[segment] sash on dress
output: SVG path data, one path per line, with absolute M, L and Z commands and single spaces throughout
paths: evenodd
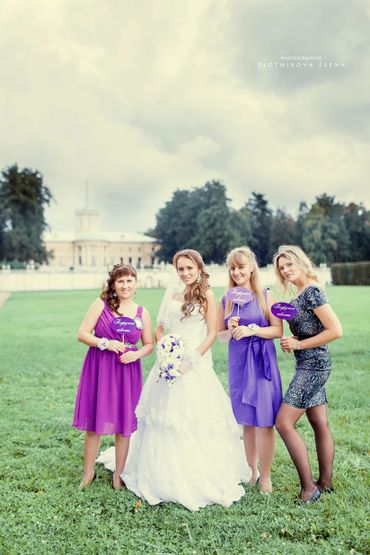
M 243 403 L 256 407 L 257 405 L 257 370 L 262 369 L 265 379 L 271 381 L 272 375 L 271 364 L 269 354 L 267 350 L 267 341 L 273 341 L 270 339 L 264 339 L 254 336 L 246 339 L 248 340 L 246 355 L 246 361 L 243 375 L 242 398 Z

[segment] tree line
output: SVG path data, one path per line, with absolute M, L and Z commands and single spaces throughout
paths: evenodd
M 304 202 L 300 204 L 298 216 L 294 218 L 281 207 L 273 212 L 264 194 L 253 192 L 240 209 L 232 209 L 224 184 L 215 180 L 190 190 L 178 189 L 156 215 L 156 227 L 146 233 L 156 238 L 160 246 L 158 255 L 160 260 L 171 261 L 174 253 L 182 248 L 195 248 L 201 252 L 206 262 L 223 263 L 228 251 L 235 246 L 248 245 L 254 250 L 261 266 L 270 263 L 273 254 L 280 244 L 298 244 L 306 251 L 316 264 L 326 263 L 370 260 L 369 221 L 369 212 L 362 203 L 340 203 L 332 196 L 325 194 L 318 196 L 310 207 Z M 50 256 L 43 242 L 43 233 L 48 226 L 43 212 L 53 199 L 52 192 L 43 184 L 43 176 L 39 171 L 26 168 L 20 169 L 14 164 L 1 172 L 0 183 L 0 262 L 10 262 L 14 266 L 32 260 L 37 263 L 46 262 Z
M 272 210 L 264 194 L 253 192 L 240 209 L 231 209 L 225 186 L 220 181 L 210 181 L 203 186 L 188 190 L 179 189 L 174 192 L 171 198 L 156 214 L 156 227 L 148 232 L 158 239 L 160 247 L 158 255 L 161 260 L 170 261 L 175 252 L 184 248 L 195 248 L 201 252 L 206 262 L 223 263 L 228 251 L 236 246 L 247 245 L 255 252 L 261 266 L 271 263 L 272 256 L 280 244 L 296 244 L 302 247 L 316 264 L 325 263 L 370 260 L 370 240 L 369 212 L 362 203 L 341 203 L 325 193 L 317 197 L 310 207 L 304 202 L 300 203 L 298 215 L 295 219 L 283 208 Z

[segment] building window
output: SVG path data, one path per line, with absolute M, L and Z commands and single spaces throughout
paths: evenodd
M 132 264 L 132 259 L 131 255 L 128 259 L 128 263 L 131 264 Z
M 120 257 L 120 263 L 123 264 L 124 262 L 123 261 L 123 257 Z
M 78 259 L 78 263 L 81 267 L 82 265 L 82 256 L 79 256 Z
M 141 257 L 138 257 L 137 264 L 137 266 L 140 270 L 141 266 Z

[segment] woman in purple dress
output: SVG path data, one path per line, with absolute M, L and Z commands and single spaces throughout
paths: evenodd
M 89 308 L 77 334 L 77 339 L 90 347 L 84 360 L 77 395 L 73 423 L 73 427 L 85 431 L 84 452 L 84 475 L 79 487 L 84 490 L 95 478 L 94 464 L 100 445 L 100 436 L 115 434 L 116 470 L 113 475 L 112 482 L 113 489 L 120 489 L 124 486 L 120 476 L 124 468 L 128 452 L 130 437 L 137 427 L 135 411 L 141 393 L 142 383 L 141 358 L 153 351 L 153 337 L 150 317 L 146 309 L 133 302 L 136 286 L 137 277 L 135 269 L 130 264 L 118 264 L 109 273 L 107 286 Z M 126 333 L 122 335 L 112 321 L 123 315 L 129 328 Z M 139 350 L 136 344 L 141 338 L 142 346 Z
M 274 302 L 271 292 L 261 288 L 258 267 L 254 253 L 247 247 L 232 249 L 227 258 L 227 264 L 229 271 L 229 288 L 238 287 L 246 288 L 251 292 L 250 301 L 240 307 L 224 296 L 219 308 L 218 321 L 219 338 L 229 338 L 229 354 L 228 358 L 230 395 L 234 414 L 237 422 L 243 426 L 243 435 L 245 451 L 248 463 L 253 472 L 249 483 L 252 485 L 259 481 L 260 493 L 271 493 L 272 489 L 270 474 L 274 455 L 275 443 L 274 424 L 282 399 L 281 381 L 273 339 L 282 336 L 282 322 L 271 313 L 271 306 Z

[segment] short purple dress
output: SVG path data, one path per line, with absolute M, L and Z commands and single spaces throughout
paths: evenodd
M 228 361 L 230 394 L 234 416 L 239 424 L 260 427 L 269 427 L 274 426 L 277 413 L 282 401 L 282 390 L 281 379 L 277 361 L 275 346 L 273 339 L 265 339 L 255 336 L 251 336 L 238 341 L 233 338 L 229 341 Z M 261 327 L 269 327 L 269 323 L 260 307 L 255 294 L 251 302 L 240 307 L 239 314 L 240 319 L 239 325 L 257 324 Z M 234 306 L 232 313 L 225 320 L 226 327 L 230 317 L 237 316 L 237 306 Z M 225 297 L 222 301 L 225 307 Z
M 120 362 L 119 354 L 106 350 L 102 351 L 97 347 L 89 347 L 83 365 L 76 400 L 74 416 L 72 427 L 82 430 L 93 431 L 100 435 L 121 434 L 128 437 L 137 429 L 135 410 L 138 403 L 142 387 L 142 376 L 141 361 L 125 364 Z M 96 325 L 95 332 L 96 337 L 104 337 L 110 340 L 117 340 L 122 341 L 122 334 L 113 331 L 111 327 L 112 320 L 117 317 L 105 302 L 103 311 Z M 125 342 L 132 345 L 127 348 L 131 350 L 137 350 L 136 345 L 142 333 L 142 329 L 135 329 L 124 336 Z M 143 307 L 138 306 L 136 317 L 141 319 Z

